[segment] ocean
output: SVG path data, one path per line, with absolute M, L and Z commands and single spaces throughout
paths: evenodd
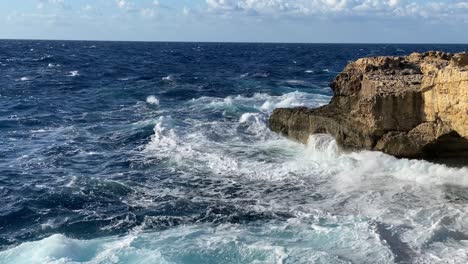
M 268 116 L 276 107 L 317 107 L 328 103 L 333 93 L 328 85 L 347 63 L 361 57 L 383 55 L 406 55 L 416 51 L 439 50 L 453 52 L 468 51 L 468 45 L 308 44 L 115 42 L 0 40 L 0 263 L 340 263 L 468 263 L 468 167 L 448 167 L 420 160 L 397 159 L 379 152 L 341 152 L 333 139 L 326 135 L 313 135 L 306 146 L 280 136 L 268 130 Z

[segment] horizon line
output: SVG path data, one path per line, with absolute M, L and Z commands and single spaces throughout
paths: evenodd
M 36 38 L 0 38 L 0 41 L 10 41 L 14 40 L 23 41 L 67 41 L 71 42 L 75 41 L 90 42 L 131 42 L 154 43 L 214 43 L 237 44 L 330 44 L 334 45 L 339 44 L 347 45 L 351 44 L 358 45 L 468 45 L 468 43 L 443 43 L 435 42 L 431 43 L 425 42 L 293 42 L 271 41 L 205 41 L 200 41 L 192 40 L 188 41 L 178 40 L 109 40 L 87 39 L 58 39 Z

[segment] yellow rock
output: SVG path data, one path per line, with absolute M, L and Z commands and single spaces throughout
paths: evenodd
M 276 109 L 270 117 L 270 128 L 291 138 L 306 143 L 308 136 L 314 133 L 328 133 L 334 136 L 342 149 L 360 149 L 379 150 L 398 157 L 421 158 L 455 157 L 468 161 L 468 53 L 453 54 L 433 51 L 424 53 L 416 53 L 403 57 L 394 57 L 386 56 L 359 59 L 347 65 L 331 84 L 334 96 L 329 104 L 316 109 L 298 108 L 288 109 L 282 108 Z

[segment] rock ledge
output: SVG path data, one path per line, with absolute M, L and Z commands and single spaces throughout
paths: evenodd
M 403 57 L 381 57 L 363 58 L 349 64 L 335 79 L 331 84 L 334 95 L 329 104 L 315 109 L 301 108 L 278 108 L 271 114 L 269 124 L 271 129 L 290 138 L 306 143 L 311 133 L 328 133 L 335 137 L 339 146 L 346 150 L 364 149 L 381 151 L 398 157 L 413 158 L 456 158 L 468 160 L 468 53 L 454 53 L 434 52 L 416 53 Z

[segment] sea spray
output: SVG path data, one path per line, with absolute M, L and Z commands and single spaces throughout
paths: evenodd
M 153 105 L 159 105 L 159 100 L 156 96 L 152 95 L 151 95 L 147 97 L 146 100 L 147 103 Z

